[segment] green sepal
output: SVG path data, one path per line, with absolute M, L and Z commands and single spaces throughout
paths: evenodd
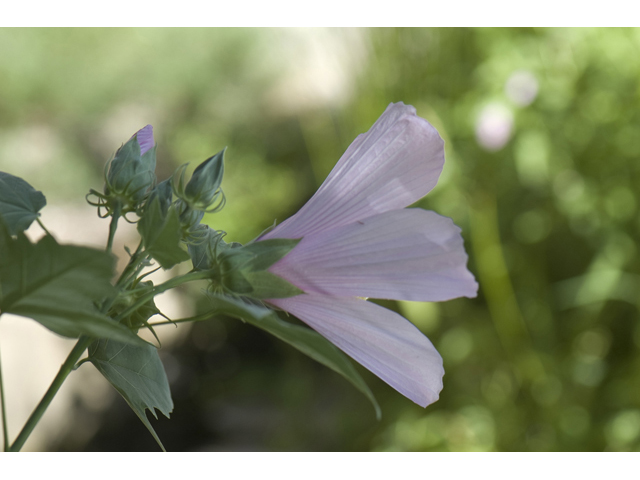
M 188 251 L 191 258 L 194 270 L 206 270 L 212 268 L 212 259 L 215 258 L 215 250 L 218 242 L 221 241 L 221 235 L 217 232 L 206 225 L 198 225 L 199 228 L 194 229 L 194 235 L 198 236 L 198 241 L 190 243 L 188 246 Z
M 46 205 L 46 199 L 42 192 L 38 191 L 27 182 L 21 178 L 4 172 L 0 172 L 0 215 L 3 219 L 11 235 L 16 235 L 26 230 L 39 215 L 39 211 Z
M 219 257 L 220 267 L 220 280 L 224 288 L 231 293 L 248 296 L 256 299 L 285 298 L 301 294 L 303 291 L 281 278 L 267 271 L 270 267 L 285 256 L 299 243 L 300 239 L 270 239 L 249 244 L 238 248 L 225 250 Z M 249 291 L 247 286 L 252 287 Z
M 144 341 L 123 325 L 115 322 L 100 311 L 95 305 L 114 295 L 114 289 L 110 282 L 114 269 L 114 257 L 105 252 L 88 248 L 69 245 L 60 245 L 50 236 L 45 236 L 36 244 L 32 244 L 23 233 L 19 233 L 16 239 L 11 238 L 7 229 L 0 218 L 0 308 L 0 312 L 13 314 L 31 318 L 57 334 L 75 339 L 82 335 L 97 338 L 108 338 L 136 345 L 147 345 Z
M 148 419 L 146 413 L 148 408 L 157 420 L 156 408 L 169 419 L 173 406 L 168 379 L 157 350 L 154 346 L 148 344 L 138 347 L 124 344 L 110 340 L 99 340 L 90 345 L 88 358 L 91 362 L 121 395 L 144 424 L 164 452 L 164 447 Z
M 254 288 L 242 272 L 234 271 L 222 277 L 221 280 L 222 285 L 225 290 L 236 295 L 249 296 L 253 298 L 258 298 L 253 295 Z
M 306 355 L 335 371 L 346 379 L 368 398 L 375 410 L 377 419 L 381 418 L 381 410 L 373 394 L 347 356 L 333 344 L 313 330 L 306 327 L 292 324 L 283 320 L 271 309 L 256 305 L 251 305 L 231 297 L 209 292 L 208 296 L 212 301 L 212 314 L 225 314 L 242 320 L 271 334 L 294 347 Z
M 201 221 L 204 216 L 204 211 L 192 209 L 183 199 L 178 199 L 176 203 L 176 208 L 179 213 L 179 220 L 183 233 L 183 237 L 189 237 L 193 231 L 198 229 Z
M 171 205 L 166 212 L 166 214 L 163 214 L 163 204 L 159 195 L 155 195 L 145 206 L 144 211 L 137 228 L 143 240 L 145 251 L 151 255 L 161 266 L 164 269 L 168 269 L 181 262 L 190 259 L 189 254 L 181 248 L 180 243 L 182 237 L 178 215 L 175 205 Z
M 221 260 L 225 263 L 227 270 L 240 269 L 250 271 L 255 271 L 266 270 L 290 252 L 302 239 L 270 239 L 252 243 L 245 245 L 240 248 L 226 251 L 222 256 Z
M 157 184 L 153 189 L 149 195 L 147 199 L 146 203 L 150 203 L 156 198 L 158 198 L 159 203 L 162 216 L 166 216 L 171 205 L 172 201 L 172 194 L 171 177 Z
M 142 166 L 142 169 L 152 173 L 154 182 L 155 182 L 155 173 L 157 160 L 156 159 L 156 155 L 157 145 L 152 146 L 145 154 L 140 156 L 140 162 Z M 137 136 L 136 141 L 137 143 Z
M 302 290 L 280 277 L 265 270 L 253 272 L 244 272 L 245 281 L 253 288 L 249 294 L 252 298 L 259 299 L 283 298 L 292 297 L 304 293 Z

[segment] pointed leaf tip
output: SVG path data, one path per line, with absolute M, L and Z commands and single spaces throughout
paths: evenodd
M 21 178 L 4 172 L 0 172 L 0 215 L 3 219 L 11 235 L 16 235 L 26 230 L 39 215 L 39 211 L 46 205 L 46 199 L 42 192 L 38 191 L 27 182 Z
M 148 419 L 146 413 L 147 408 L 157 419 L 156 408 L 168 418 L 174 407 L 171 395 L 167 376 L 157 350 L 154 346 L 150 345 L 139 347 L 108 340 L 100 340 L 93 343 L 89 348 L 89 360 L 122 396 L 150 432 L 163 451 L 166 450 Z

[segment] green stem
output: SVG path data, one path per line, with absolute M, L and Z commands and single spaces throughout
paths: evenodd
M 47 391 L 29 418 L 13 444 L 9 447 L 8 451 L 20 451 L 24 444 L 43 415 L 68 375 L 73 371 L 74 367 L 84 352 L 92 342 L 92 338 L 81 336 L 76 344 L 61 367 L 58 373 Z
M 36 218 L 36 220 L 39 225 L 44 231 L 46 234 L 52 237 L 54 237 L 53 236 L 44 225 L 40 219 L 41 218 Z
M 3 429 L 3 439 L 4 441 L 3 445 L 4 451 L 8 451 L 9 445 L 8 427 L 7 423 L 6 412 L 6 403 L 4 391 L 2 375 L 1 362 L 0 363 L 0 398 L 2 419 Z
M 160 270 L 163 267 L 158 267 L 154 269 L 137 278 L 137 280 L 140 281 L 144 278 Z M 140 273 L 139 270 L 138 273 Z M 136 276 L 137 277 L 137 273 Z
M 148 324 L 153 327 L 158 326 L 170 325 L 174 324 L 207 320 L 209 319 L 219 311 L 213 310 L 208 312 L 194 316 L 180 319 L 176 320 L 165 321 L 153 323 Z
M 143 241 L 141 240 L 135 252 L 131 257 L 129 262 L 118 279 L 115 285 L 119 286 L 129 280 L 131 276 L 132 269 L 134 273 L 134 277 L 136 276 L 137 268 L 144 260 L 148 258 L 148 255 L 141 255 L 143 248 Z
M 156 286 L 145 295 L 139 298 L 137 302 L 119 314 L 114 320 L 119 323 L 123 318 L 125 318 L 159 294 L 185 283 L 196 280 L 208 279 L 212 279 L 212 272 L 207 270 L 203 271 L 194 271 L 178 277 L 173 278 L 161 284 Z
M 113 211 L 112 218 L 110 224 L 108 241 L 106 249 L 107 252 L 111 252 L 115 233 L 117 229 L 117 225 L 121 212 L 121 207 L 119 203 L 116 203 Z

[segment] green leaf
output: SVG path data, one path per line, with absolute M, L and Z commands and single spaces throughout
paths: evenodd
M 190 259 L 189 254 L 180 247 L 181 233 L 181 228 L 177 212 L 174 206 L 170 207 L 165 215 L 163 215 L 161 200 L 158 196 L 154 196 L 147 205 L 144 213 L 138 224 L 138 230 L 143 240 L 146 252 L 150 254 L 164 269 L 168 269 L 179 263 Z
M 148 420 L 145 409 L 149 409 L 157 420 L 156 408 L 168 418 L 173 409 L 173 405 L 168 380 L 157 350 L 154 346 L 147 344 L 141 347 L 128 345 L 112 340 L 100 340 L 94 342 L 89 348 L 89 359 L 93 364 L 121 395 L 144 424 L 162 449 L 165 450 L 162 443 Z
M 46 205 L 46 199 L 42 192 L 36 190 L 24 180 L 20 178 L 4 172 L 0 172 L 0 215 L 4 220 L 8 228 L 11 235 L 15 235 L 26 230 L 39 215 L 38 211 Z
M 82 335 L 99 338 L 111 338 L 134 344 L 143 345 L 147 344 L 122 324 L 117 323 L 99 311 L 95 304 L 114 294 L 110 280 L 113 274 L 114 258 L 105 252 L 77 246 L 59 245 L 51 236 L 45 236 L 36 244 L 32 244 L 21 232 L 15 240 L 9 236 L 6 228 L 0 220 L 0 312 L 9 313 L 32 318 L 59 335 L 76 338 Z
M 274 311 L 261 306 L 248 304 L 230 297 L 211 293 L 206 294 L 212 299 L 214 309 L 212 313 L 223 314 L 239 318 L 251 324 L 268 332 L 281 340 L 286 342 L 313 359 L 337 372 L 349 381 L 369 399 L 373 405 L 378 419 L 382 416 L 380 408 L 373 394 L 346 355 L 325 338 L 316 332 L 306 327 L 295 325 L 280 319 Z

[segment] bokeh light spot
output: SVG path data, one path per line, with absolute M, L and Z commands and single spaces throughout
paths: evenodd
M 477 118 L 475 126 L 476 139 L 480 146 L 489 151 L 498 151 L 504 147 L 511 137 L 512 133 L 514 121 L 512 111 L 500 103 L 492 103 L 483 108 Z
M 517 105 L 522 107 L 530 105 L 535 99 L 538 93 L 538 82 L 535 76 L 530 71 L 522 70 L 513 72 L 505 84 L 505 92 L 508 98 Z

